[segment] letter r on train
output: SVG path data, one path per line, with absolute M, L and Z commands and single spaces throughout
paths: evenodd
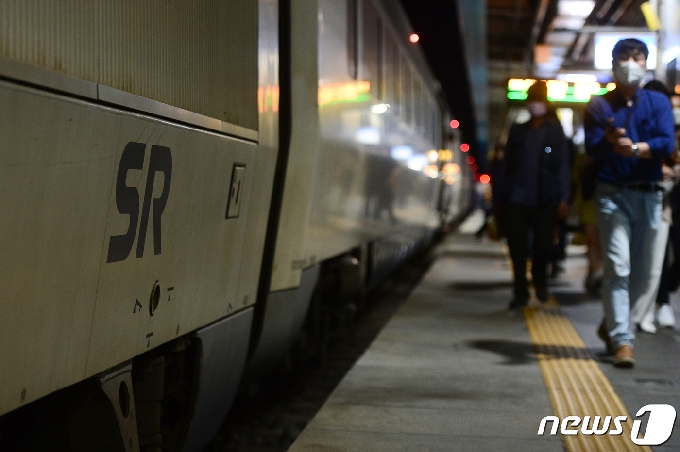
M 132 250 L 136 237 L 137 241 L 136 258 L 143 257 L 150 213 L 153 214 L 152 226 L 154 254 L 161 254 L 161 216 L 166 206 L 169 197 L 172 169 L 172 163 L 171 150 L 166 146 L 152 145 L 140 220 L 140 204 L 139 193 L 136 187 L 126 186 L 126 177 L 130 170 L 142 170 L 146 153 L 146 143 L 129 142 L 124 149 L 119 164 L 116 182 L 116 204 L 119 214 L 129 215 L 129 224 L 127 233 L 110 237 L 107 258 L 107 263 L 122 261 L 127 259 Z M 164 181 L 161 196 L 152 199 L 155 175 L 158 171 L 164 174 Z

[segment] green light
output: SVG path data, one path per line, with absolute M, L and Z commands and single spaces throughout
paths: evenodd
M 590 100 L 580 99 L 576 99 L 573 95 L 569 95 L 564 98 L 558 99 L 552 99 L 548 96 L 548 100 L 553 101 L 563 102 L 576 103 L 586 103 Z
M 371 98 L 369 94 L 360 94 L 354 99 L 348 99 L 336 100 L 325 103 L 320 106 L 336 105 L 338 104 L 355 103 L 368 102 Z
M 508 99 L 513 100 L 526 100 L 527 96 L 526 92 L 513 91 L 509 91 L 507 95 Z
M 560 102 L 571 103 L 586 103 L 591 99 L 578 99 L 574 97 L 574 92 L 575 90 L 573 85 L 570 85 L 567 89 L 565 97 L 559 98 L 555 98 L 551 96 L 548 96 L 548 100 L 551 102 L 562 103 Z M 526 91 L 508 90 L 507 97 L 510 100 L 518 101 L 522 101 L 527 99 Z M 603 87 L 597 92 L 593 94 L 593 96 L 602 95 L 607 93 L 608 91 L 607 87 Z

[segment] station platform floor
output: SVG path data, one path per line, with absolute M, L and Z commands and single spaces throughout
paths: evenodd
M 569 247 L 565 273 L 551 283 L 549 302 L 542 306 L 535 298 L 524 311 L 510 311 L 507 306 L 512 296 L 511 270 L 503 242 L 476 241 L 472 233 L 481 219 L 475 214 L 435 248 L 436 258 L 421 282 L 342 381 L 289 450 L 294 452 L 385 451 L 493 451 L 680 450 L 680 428 L 676 417 L 672 436 L 660 446 L 637 446 L 631 439 L 632 422 L 639 419 L 643 432 L 652 413 L 636 418 L 637 411 L 648 404 L 666 404 L 680 410 L 680 330 L 663 328 L 653 335 L 638 332 L 635 343 L 636 365 L 633 369 L 616 369 L 595 332 L 603 314 L 600 300 L 587 294 L 582 286 L 587 267 L 583 247 Z M 616 428 L 612 420 L 607 434 L 585 435 L 579 430 L 578 435 L 550 434 L 550 421 L 543 435 L 536 434 L 544 416 L 557 416 L 560 420 L 570 415 L 590 416 L 590 428 L 595 416 L 601 416 L 601 428 L 607 416 L 627 416 L 621 435 L 608 434 Z M 680 321 L 680 294 L 674 294 L 671 304 Z

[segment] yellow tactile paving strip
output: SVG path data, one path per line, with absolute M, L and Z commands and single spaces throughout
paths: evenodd
M 553 297 L 548 303 L 540 307 L 526 307 L 523 311 L 556 416 L 563 420 L 566 416 L 575 415 L 581 417 L 599 415 L 603 418 L 608 415 L 612 417 L 612 430 L 614 416 L 627 416 L 627 422 L 622 423 L 624 434 L 613 436 L 606 434 L 598 436 L 581 434 L 579 425 L 579 433 L 574 436 L 561 435 L 566 451 L 652 451 L 649 447 L 635 445 L 630 439 L 632 420 L 630 415 L 609 381 L 589 354 L 583 342 L 569 321 L 561 311 Z M 552 422 L 548 422 L 548 427 L 552 427 Z M 545 434 L 550 434 L 547 427 Z

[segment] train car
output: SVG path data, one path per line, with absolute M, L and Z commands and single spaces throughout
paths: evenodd
M 447 122 L 438 88 L 419 50 L 408 43 L 409 25 L 396 0 L 247 0 L 190 2 L 84 1 L 52 2 L 4 0 L 0 3 L 0 180 L 0 249 L 0 313 L 0 450 L 199 451 L 215 435 L 242 380 L 256 379 L 285 356 L 301 329 L 316 290 L 335 274 L 341 295 L 350 297 L 378 285 L 399 263 L 427 245 L 442 221 L 443 129 Z M 447 204 L 462 203 L 460 193 Z M 465 178 L 448 180 L 454 186 Z
M 444 151 L 440 158 L 442 183 L 439 195 L 439 211 L 441 222 L 445 228 L 454 224 L 469 213 L 473 207 L 473 201 L 472 197 L 476 182 L 476 175 L 482 175 L 475 167 L 468 163 L 468 157 L 469 146 L 464 153 L 461 148 L 465 148 L 456 129 L 444 134 Z
M 437 202 L 441 185 L 439 151 L 442 147 L 443 123 L 442 102 L 438 84 L 430 72 L 422 54 L 408 39 L 412 31 L 398 1 L 346 0 L 319 0 L 313 8 L 309 4 L 292 2 L 291 29 L 304 31 L 291 34 L 291 117 L 288 158 L 279 219 L 269 238 L 274 241 L 271 278 L 262 288 L 268 297 L 255 307 L 255 317 L 262 320 L 262 328 L 253 335 L 249 373 L 256 375 L 281 358 L 295 339 L 309 309 L 312 292 L 328 266 L 340 275 L 333 290 L 349 297 L 377 285 L 400 263 L 427 244 L 441 223 Z

